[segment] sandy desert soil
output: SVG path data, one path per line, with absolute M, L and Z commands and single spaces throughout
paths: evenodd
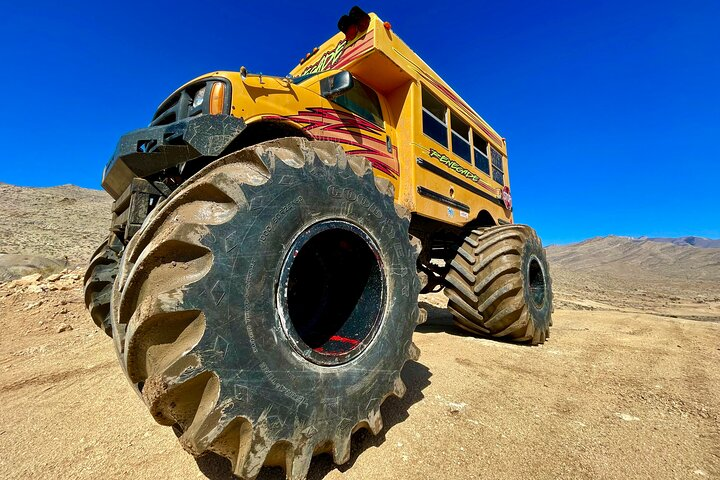
M 416 332 L 415 341 L 423 352 L 419 362 L 406 364 L 403 375 L 409 389 L 404 399 L 388 399 L 382 410 L 386 427 L 377 438 L 365 433 L 356 433 L 350 465 L 335 467 L 326 455 L 314 459 L 309 478 L 705 478 L 720 475 L 720 323 L 671 318 L 627 309 L 556 310 L 552 337 L 546 345 L 534 348 L 469 337 L 452 327 L 441 294 L 424 297 L 424 305 L 429 311 L 429 322 Z M 4 478 L 229 478 L 228 465 L 216 456 L 195 461 L 182 450 L 171 430 L 155 424 L 120 372 L 109 340 L 93 326 L 83 308 L 80 280 L 69 277 L 51 282 L 41 280 L 26 286 L 0 286 L 0 405 L 0 475 Z M 266 469 L 259 478 L 283 478 L 280 471 Z M 715 300 L 707 308 L 720 308 Z
M 639 277 L 626 275 L 621 262 L 601 275 L 560 259 L 553 266 L 556 306 L 552 336 L 543 347 L 529 347 L 470 337 L 453 327 L 442 293 L 424 296 L 421 301 L 429 313 L 429 322 L 419 327 L 413 339 L 423 352 L 418 362 L 408 362 L 402 373 L 409 390 L 403 399 L 390 398 L 381 409 L 386 425 L 378 437 L 361 431 L 354 436 L 351 462 L 337 468 L 329 456 L 315 457 L 308 477 L 313 479 L 518 478 L 720 478 L 720 283 L 710 273 L 697 282 L 648 272 Z M 0 284 L 0 478 L 230 478 L 227 461 L 211 456 L 195 460 L 184 452 L 170 429 L 156 424 L 131 390 L 119 368 L 109 339 L 94 327 L 83 306 L 80 270 L 53 276 Z M 265 469 L 261 479 L 285 478 L 280 470 Z

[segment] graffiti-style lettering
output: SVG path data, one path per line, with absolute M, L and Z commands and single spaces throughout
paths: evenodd
M 302 75 L 316 73 L 331 69 L 339 60 L 347 45 L 347 40 L 341 40 L 334 49 L 325 52 L 318 61 L 308 66 L 302 73 Z
M 447 155 L 441 153 L 431 148 L 429 151 L 429 156 L 437 159 L 444 165 L 450 169 L 477 183 L 480 181 L 480 177 L 476 174 L 472 172 L 467 168 L 463 167 L 462 165 L 455 161 L 450 159 Z

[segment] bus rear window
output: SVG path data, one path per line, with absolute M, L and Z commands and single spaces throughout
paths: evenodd
M 492 147 L 490 148 L 491 156 L 491 160 L 493 168 L 493 180 L 502 185 L 504 185 L 503 156 Z

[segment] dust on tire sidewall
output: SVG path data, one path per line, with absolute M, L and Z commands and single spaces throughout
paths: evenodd
M 248 410 L 256 410 L 254 416 L 266 415 L 275 419 L 273 428 L 281 432 L 290 426 L 283 425 L 283 414 L 307 419 L 334 416 L 343 410 L 341 401 L 357 409 L 356 400 L 363 398 L 363 406 L 380 403 L 383 398 L 364 398 L 369 390 L 387 393 L 405 360 L 414 326 L 411 318 L 407 318 L 409 290 L 406 275 L 415 283 L 414 258 L 407 237 L 407 220 L 398 219 L 392 198 L 377 191 L 370 171 L 361 179 L 352 170 L 318 165 L 306 166 L 299 170 L 279 162 L 268 183 L 257 187 L 243 187 L 249 207 L 224 224 L 209 227 L 210 232 L 202 241 L 215 255 L 213 267 L 203 279 L 189 286 L 185 296 L 185 308 L 204 311 L 207 319 L 206 333 L 194 351 L 201 353 L 204 368 L 215 371 L 221 379 L 222 389 L 233 399 L 227 415 L 248 415 Z M 362 353 L 348 364 L 334 367 L 320 367 L 299 356 L 283 337 L 274 303 L 275 282 L 291 239 L 309 225 L 327 218 L 338 218 L 363 226 L 365 231 L 378 242 L 386 269 L 387 299 L 384 317 L 373 340 Z

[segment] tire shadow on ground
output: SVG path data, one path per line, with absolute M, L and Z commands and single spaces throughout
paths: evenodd
M 426 302 L 419 302 L 419 307 L 426 310 L 427 314 L 427 318 L 426 322 L 417 326 L 415 331 L 419 333 L 448 333 L 456 336 L 469 337 L 473 335 L 455 325 L 452 314 L 445 308 L 438 307 Z
M 518 343 L 507 339 L 472 333 L 465 330 L 455 325 L 452 314 L 448 309 L 438 307 L 426 302 L 419 302 L 419 306 L 427 311 L 427 321 L 417 326 L 414 332 L 421 333 L 444 333 L 459 337 L 474 338 L 479 338 L 505 344 L 516 346 L 522 348 L 533 346 L 528 343 Z
M 363 429 L 353 434 L 350 460 L 342 465 L 335 465 L 331 454 L 322 454 L 313 458 L 307 478 L 311 480 L 320 480 L 333 470 L 344 472 L 351 468 L 363 452 L 372 447 L 378 447 L 385 442 L 387 432 L 396 425 L 406 420 L 409 416 L 408 411 L 410 407 L 424 398 L 422 391 L 430 385 L 431 372 L 424 364 L 409 360 L 405 365 L 401 373 L 401 377 L 407 387 L 407 391 L 402 399 L 392 396 L 386 399 L 381 408 L 384 427 L 378 435 L 373 435 L 370 431 Z M 232 474 L 231 461 L 212 452 L 196 459 L 199 470 L 210 480 L 223 480 L 238 479 Z M 282 468 L 276 467 L 264 467 L 256 480 L 285 480 L 286 476 Z

